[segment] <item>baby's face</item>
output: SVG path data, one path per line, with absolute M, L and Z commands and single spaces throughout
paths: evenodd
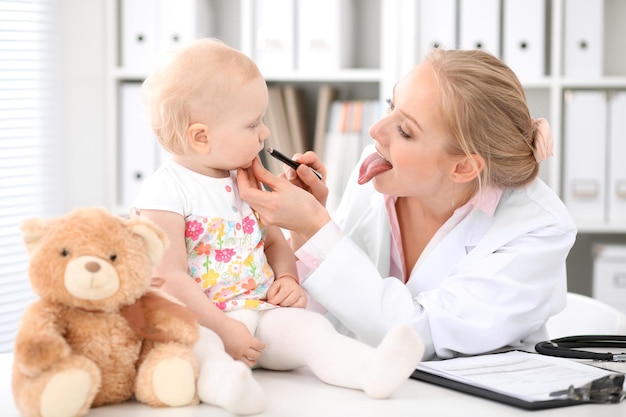
M 220 165 L 215 167 L 226 170 L 249 167 L 253 160 L 264 147 L 264 141 L 268 138 L 270 133 L 263 120 L 268 104 L 268 95 L 266 83 L 262 77 L 258 76 L 241 84 L 226 95 L 222 101 L 219 112 L 213 116 L 211 122 L 207 123 L 211 145 L 211 153 L 214 165 Z

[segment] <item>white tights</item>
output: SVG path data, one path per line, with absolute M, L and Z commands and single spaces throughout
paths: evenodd
M 321 380 L 329 384 L 348 388 L 361 389 L 372 398 L 387 398 L 411 375 L 421 358 L 424 350 L 421 340 L 415 331 L 407 325 L 400 325 L 391 330 L 378 347 L 374 348 L 349 337 L 339 334 L 324 316 L 302 308 L 275 308 L 261 312 L 246 310 L 239 310 L 228 314 L 246 324 L 253 335 L 264 342 L 266 346 L 257 362 L 258 367 L 271 370 L 291 370 L 306 366 Z M 265 397 L 262 389 L 254 378 L 249 368 L 226 353 L 221 339 L 212 331 L 202 327 L 200 339 L 196 345 L 195 352 L 200 365 L 198 388 L 200 398 L 203 402 L 217 405 L 239 414 L 251 414 L 261 412 L 265 407 Z

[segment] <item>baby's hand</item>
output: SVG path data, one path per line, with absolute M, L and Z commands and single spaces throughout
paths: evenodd
M 306 307 L 307 300 L 306 299 L 306 295 L 302 287 L 295 280 L 291 275 L 285 275 L 277 278 L 271 285 L 267 293 L 267 301 L 272 304 L 284 307 L 298 307 L 302 308 Z
M 237 320 L 229 318 L 226 328 L 228 330 L 217 332 L 223 342 L 225 350 L 229 355 L 235 359 L 243 362 L 250 367 L 254 366 L 261 355 L 262 351 L 266 345 L 260 340 L 254 337 L 243 323 Z

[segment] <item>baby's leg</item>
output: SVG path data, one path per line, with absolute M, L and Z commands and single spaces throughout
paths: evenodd
M 263 313 L 258 325 L 256 336 L 266 343 L 266 348 L 258 362 L 259 366 L 268 369 L 285 370 L 308 366 L 319 379 L 333 385 L 364 390 L 371 398 L 388 398 L 400 385 L 406 381 L 422 358 L 424 347 L 419 335 L 407 325 L 399 325 L 389 332 L 378 347 L 374 348 L 349 337 L 339 334 L 324 316 L 304 309 L 294 308 L 277 308 Z
M 193 349 L 199 364 L 198 394 L 201 401 L 210 404 L 216 405 L 237 414 L 254 414 L 262 412 L 266 405 L 265 395 L 259 383 L 253 378 L 251 369 L 243 363 L 235 360 L 225 352 L 223 342 L 217 334 L 201 325 L 200 330 L 200 338 Z

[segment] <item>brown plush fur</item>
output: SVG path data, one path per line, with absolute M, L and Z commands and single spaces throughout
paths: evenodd
M 167 243 L 164 233 L 153 224 L 141 218 L 123 219 L 99 208 L 77 209 L 58 219 L 28 219 L 22 226 L 25 244 L 31 256 L 29 272 L 32 288 L 41 297 L 29 307 L 22 318 L 15 346 L 12 386 L 16 404 L 24 417 L 82 416 L 93 406 L 120 402 L 133 397 L 152 406 L 181 405 L 198 403 L 195 385 L 198 368 L 191 350 L 198 337 L 197 323 L 188 310 L 150 286 L 152 266 L 159 260 Z

